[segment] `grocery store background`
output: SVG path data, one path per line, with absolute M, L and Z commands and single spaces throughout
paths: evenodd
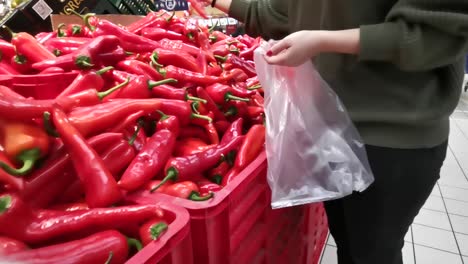
M 424 206 L 406 235 L 403 251 L 404 264 L 468 264 L 468 92 L 463 92 L 458 106 L 451 118 L 451 131 L 449 141 L 449 147 L 446 159 L 441 172 L 441 177 Z M 330 235 L 322 257 L 321 264 L 336 264 L 336 244 Z M 466 74 L 464 86 L 468 81 L 468 74 Z

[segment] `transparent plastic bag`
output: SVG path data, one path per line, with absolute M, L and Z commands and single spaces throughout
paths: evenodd
M 261 84 L 265 91 L 266 135 L 266 148 L 268 163 L 267 179 L 272 192 L 271 208 L 279 208 L 336 199 L 349 195 L 354 191 L 364 191 L 374 180 L 363 143 L 347 112 L 338 97 L 321 77 L 310 61 L 296 68 L 270 65 L 264 60 L 264 54 L 274 42 L 265 43 L 255 51 L 255 58 L 256 70 Z

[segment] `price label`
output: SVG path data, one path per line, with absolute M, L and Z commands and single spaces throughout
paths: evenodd
M 45 1 L 41 0 L 40 0 L 35 4 L 33 5 L 32 9 L 44 20 L 51 15 L 53 11 L 52 9 Z
M 188 4 L 186 0 L 159 0 L 155 1 L 155 4 L 158 9 L 163 9 L 169 11 L 179 11 L 188 10 Z

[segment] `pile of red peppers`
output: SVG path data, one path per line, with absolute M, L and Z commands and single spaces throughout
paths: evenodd
M 89 15 L 82 15 L 84 24 L 61 25 L 53 32 L 46 32 L 33 36 L 27 33 L 12 33 L 10 42 L 0 40 L 0 76 L 10 77 L 24 75 L 35 76 L 38 81 L 47 76 L 75 72 L 77 76 L 72 83 L 53 98 L 43 99 L 27 98 L 11 87 L 0 86 L 0 260 L 16 260 L 31 263 L 123 263 L 143 246 L 160 237 L 169 226 L 164 211 L 155 205 L 129 205 L 124 203 L 126 196 L 135 192 L 157 192 L 198 202 L 209 201 L 255 159 L 264 148 L 265 132 L 262 88 L 257 78 L 253 61 L 253 53 L 262 40 L 244 36 L 232 37 L 200 25 L 193 19 L 161 11 L 154 12 L 126 27 Z

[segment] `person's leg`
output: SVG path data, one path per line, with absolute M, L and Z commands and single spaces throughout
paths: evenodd
M 404 243 L 404 236 L 416 216 L 430 194 L 439 176 L 440 171 L 447 149 L 447 144 L 445 143 L 437 147 L 428 149 L 404 150 L 367 146 L 368 158 L 376 180 L 364 193 L 356 193 L 343 199 L 337 200 L 342 202 L 343 214 L 341 218 L 337 212 L 330 214 L 332 234 L 337 232 L 337 244 L 339 248 L 344 243 L 342 252 L 349 252 L 347 256 L 341 256 L 339 264 L 402 264 L 401 250 Z M 340 222 L 335 217 L 340 217 L 344 222 Z M 326 207 L 330 208 L 329 202 Z
M 344 216 L 343 199 L 337 199 L 339 200 L 328 201 L 324 203 L 325 208 L 327 215 L 330 232 L 334 239 L 337 246 L 337 253 L 338 263 L 343 264 L 352 264 L 352 262 L 349 250 L 349 243 L 347 237 L 346 226 Z

